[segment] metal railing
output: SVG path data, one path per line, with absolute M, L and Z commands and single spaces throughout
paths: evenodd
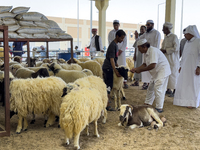
M 89 58 L 90 60 L 91 56 L 90 53 L 91 51 L 78 50 L 73 52 L 76 54 L 77 59 L 82 58 Z M 69 53 L 69 50 L 49 50 L 49 58 L 52 59 L 58 59 L 59 55 L 59 53 Z M 42 60 L 42 59 L 46 58 L 46 56 L 42 56 L 41 57 L 40 52 L 44 52 L 42 51 L 30 51 L 30 57 L 34 58 L 38 58 L 38 60 Z M 126 57 L 133 57 L 134 55 L 135 49 L 133 48 L 127 48 L 126 51 Z M 95 58 L 101 57 L 105 57 L 106 55 L 106 53 L 107 49 L 103 52 L 96 52 L 96 54 Z M 25 62 L 27 58 L 27 51 L 23 51 L 24 54 L 22 56 L 22 62 Z M 13 54 L 12 54 L 11 59 L 15 58 L 14 57 Z M 23 52 L 21 51 L 14 51 L 15 52 Z M 9 51 L 10 53 L 13 53 L 13 51 Z M 4 51 L 0 51 L 0 53 L 2 52 Z M 0 57 L 1 58 L 2 58 L 4 57 Z

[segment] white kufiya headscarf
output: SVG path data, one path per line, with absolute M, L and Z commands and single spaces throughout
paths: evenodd
M 198 31 L 196 25 L 189 25 L 188 27 L 184 29 L 183 34 L 185 34 L 189 33 L 195 37 L 198 38 L 200 38 L 200 36 Z
M 170 30 L 173 28 L 173 24 L 169 22 L 166 22 L 162 25 L 166 27 Z

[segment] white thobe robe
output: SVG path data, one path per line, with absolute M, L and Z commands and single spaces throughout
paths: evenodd
M 164 40 L 162 44 L 162 48 L 160 49 L 165 49 L 166 51 L 165 55 L 170 65 L 171 73 L 171 75 L 169 77 L 168 84 L 167 88 L 170 89 L 175 89 L 177 81 L 178 76 L 179 62 L 179 43 L 178 39 L 176 35 L 172 33 L 168 34 L 164 39 Z
M 173 104 L 176 105 L 181 106 L 185 106 L 198 107 L 200 102 L 200 75 L 197 76 L 195 73 L 197 66 L 200 66 L 200 39 L 198 38 L 193 37 L 190 41 L 187 41 L 184 47 L 184 49 L 181 62 L 181 70 L 180 74 L 178 78 L 174 100 Z
M 144 54 L 144 64 L 145 62 L 147 66 L 153 63 L 156 63 L 156 65 L 154 69 L 147 71 L 151 74 L 151 78 L 149 86 L 147 90 L 147 93 L 145 101 L 146 104 L 152 105 L 155 98 L 156 104 L 156 108 L 161 109 L 163 108 L 165 93 L 167 86 L 169 76 L 171 73 L 170 67 L 168 61 L 165 56 L 160 50 L 160 49 L 150 46 L 148 49 L 147 53 Z
M 91 38 L 90 47 L 90 55 L 94 58 L 95 57 L 97 52 L 95 44 L 95 39 L 96 35 Z M 103 50 L 103 47 L 101 38 L 99 35 L 99 46 L 100 50 Z
M 118 45 L 118 49 L 121 50 L 122 50 L 121 56 L 120 54 L 118 57 L 118 61 L 117 62 L 119 66 L 124 65 L 122 66 L 126 66 L 126 57 L 125 52 L 127 44 L 127 37 L 126 35 L 122 42 L 117 44 Z M 116 35 L 116 33 L 118 30 L 117 31 L 114 29 L 110 31 L 108 37 L 108 42 L 109 44 L 115 39 Z
M 149 42 L 152 47 L 154 47 L 159 48 L 160 46 L 161 35 L 160 35 L 159 31 L 158 31 L 154 29 L 153 28 L 150 32 L 146 32 L 137 39 L 137 40 L 142 39 L 146 39 L 147 41 L 148 42 Z M 142 82 L 146 82 L 149 83 L 151 79 L 151 74 L 150 76 L 149 72 L 142 72 Z
M 134 63 L 134 68 L 140 67 L 142 65 L 143 59 L 143 55 L 139 50 L 137 46 L 137 42 L 135 42 L 133 46 L 135 49 L 136 57 L 136 61 Z M 134 73 L 134 78 L 137 82 L 138 81 L 141 79 L 141 73 Z

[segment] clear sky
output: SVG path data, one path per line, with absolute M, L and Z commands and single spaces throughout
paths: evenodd
M 145 24 L 146 20 L 150 19 L 154 20 L 155 25 L 155 29 L 157 29 L 157 24 L 158 4 L 165 3 L 165 0 L 109 0 L 109 6 L 107 10 L 107 14 L 106 21 L 113 21 L 115 18 L 125 23 Z M 64 17 L 69 18 L 77 18 L 77 0 L 5 0 L 1 0 L 1 6 L 11 6 L 15 7 L 20 6 L 24 6 L 31 7 L 30 11 L 36 11 L 41 13 L 47 16 Z M 199 6 L 200 8 L 200 0 L 184 0 L 184 5 L 183 29 L 189 25 L 196 25 L 200 32 L 200 21 L 199 17 L 200 11 Z M 79 0 L 79 19 L 90 19 L 90 0 Z M 175 34 L 180 37 L 181 13 L 181 6 L 182 0 L 176 0 L 176 15 Z M 165 15 L 165 4 L 161 4 L 163 5 L 159 5 L 159 30 L 163 36 L 162 30 L 162 26 L 164 22 Z M 95 6 L 95 2 L 93 2 L 93 20 L 98 20 L 98 11 Z

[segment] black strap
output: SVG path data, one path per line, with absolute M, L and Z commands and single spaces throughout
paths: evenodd
M 100 51 L 99 40 L 99 36 L 97 34 L 95 37 L 95 46 L 97 51 Z

